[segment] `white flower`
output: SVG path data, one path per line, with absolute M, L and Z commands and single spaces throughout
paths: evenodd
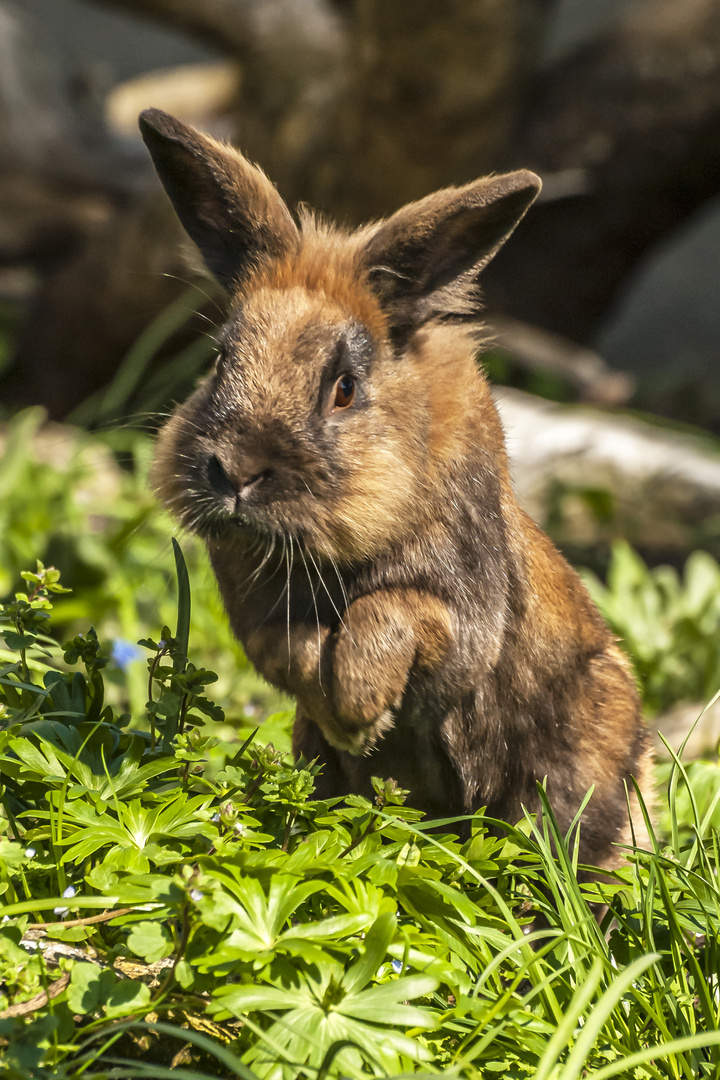
M 76 889 L 72 886 L 68 886 L 62 894 L 63 898 L 70 898 L 76 896 Z M 67 914 L 69 910 L 67 907 L 60 906 L 53 909 L 54 913 L 63 917 Z

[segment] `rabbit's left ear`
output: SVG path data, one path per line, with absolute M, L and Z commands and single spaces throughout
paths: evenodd
M 476 315 L 479 302 L 477 277 L 503 244 L 539 193 L 542 181 L 533 173 L 524 170 L 480 179 L 463 187 L 442 190 L 407 205 L 376 227 L 363 249 L 361 259 L 373 285 L 379 294 L 396 328 L 415 325 L 434 315 L 444 314 L 468 317 Z
M 249 274 L 267 258 L 280 258 L 298 249 L 300 240 L 298 230 L 286 205 L 269 179 L 237 151 L 205 135 L 158 109 L 148 109 L 140 115 L 140 129 L 161 181 L 184 228 L 200 250 L 209 269 L 229 292 L 242 284 Z

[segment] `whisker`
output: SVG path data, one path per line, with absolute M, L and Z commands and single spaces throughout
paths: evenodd
M 315 587 L 313 584 L 310 572 L 303 549 L 303 545 L 297 544 L 303 561 L 311 592 L 316 621 L 317 631 L 318 655 L 318 661 L 317 665 L 318 671 L 318 682 L 324 696 L 326 694 L 322 684 L 321 673 L 321 631 L 319 614 Z M 308 550 L 308 554 L 312 560 L 312 557 Z
M 267 624 L 273 614 L 279 606 L 285 595 L 286 591 L 289 593 L 289 575 L 288 580 L 276 599 L 274 603 L 267 611 L 259 626 L 263 626 Z M 281 534 L 283 546 L 275 573 L 284 565 L 287 565 L 288 555 L 288 546 L 287 542 L 288 538 L 285 534 Z
M 345 583 L 338 565 L 334 557 L 330 554 L 328 554 L 328 558 L 331 565 L 334 570 L 339 583 L 345 606 L 345 610 L 349 606 L 350 602 Z
M 227 316 L 227 314 L 216 298 L 196 281 L 187 279 L 180 275 L 165 272 L 161 275 L 169 280 L 174 280 L 189 287 L 193 288 L 207 299 L 217 310 L 220 314 L 224 322 Z M 194 314 L 200 314 L 200 312 L 194 312 Z
M 290 589 L 291 573 L 294 560 L 294 547 L 292 534 L 289 534 L 290 554 L 288 561 L 287 586 L 286 608 L 287 618 L 287 635 L 288 657 L 288 677 L 290 676 L 291 658 L 290 618 Z
M 246 580 L 247 587 L 243 595 L 244 600 L 248 595 L 251 590 L 253 585 L 270 559 L 276 543 L 276 537 L 273 533 L 269 538 L 262 537 L 261 540 L 265 540 L 267 544 L 266 550 L 260 562 L 254 571 Z M 277 567 L 276 570 L 267 580 L 269 582 L 277 571 Z
M 347 629 L 344 622 L 343 617 L 344 612 L 339 610 L 322 574 L 320 564 L 315 558 L 310 550 L 306 549 L 307 553 L 313 564 L 317 573 L 319 582 L 323 587 L 338 618 L 341 626 Z M 347 596 L 345 595 L 346 602 L 345 607 L 347 607 Z

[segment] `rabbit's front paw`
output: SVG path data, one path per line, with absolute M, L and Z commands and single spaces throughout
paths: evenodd
M 401 602 L 397 594 L 386 591 L 359 598 L 348 609 L 333 646 L 331 666 L 331 699 L 336 729 L 325 735 L 335 746 L 356 754 L 366 752 L 393 723 L 393 710 L 400 706 L 410 671 L 417 653 L 416 629 L 406 603 Z
M 325 715 L 319 720 L 317 711 L 314 716 L 326 739 L 336 749 L 343 750 L 355 756 L 370 752 L 385 732 L 391 728 L 394 722 L 393 709 L 387 709 L 370 723 L 359 725 L 350 722 L 344 717 L 341 721 L 338 717 Z
M 323 681 L 322 696 L 316 694 L 312 702 L 308 696 L 307 709 L 331 745 L 354 754 L 367 753 L 394 723 L 394 713 L 400 708 L 413 665 L 426 669 L 442 663 L 449 645 L 451 634 L 449 613 L 438 600 L 414 590 L 387 589 L 360 597 L 349 606 L 339 627 L 323 651 L 323 669 L 331 674 L 328 682 Z
M 360 727 L 372 725 L 393 705 L 399 705 L 417 649 L 415 629 L 388 593 L 376 593 L 355 601 L 346 612 L 345 621 L 338 631 L 332 658 L 332 695 L 334 710 L 343 723 Z

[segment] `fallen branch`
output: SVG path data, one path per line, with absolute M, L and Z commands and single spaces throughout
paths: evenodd
M 109 921 L 115 918 L 131 913 L 137 909 L 133 907 L 128 907 L 112 911 L 108 911 L 92 916 L 70 920 L 55 920 L 51 922 L 37 923 L 32 924 L 31 930 L 42 930 L 59 926 L 63 928 L 68 928 L 82 926 Z
M 65 990 L 70 980 L 70 974 L 66 973 L 50 985 L 47 990 L 43 990 L 27 1001 L 10 1007 L 0 1012 L 0 1020 L 28 1015 L 46 1006 L 49 1000 L 53 999 Z
M 571 385 L 583 402 L 607 405 L 623 405 L 629 401 L 635 389 L 633 379 L 624 372 L 614 370 L 593 350 L 577 344 L 562 336 L 511 318 L 490 315 L 488 319 L 496 345 L 511 354 L 513 359 L 523 368 L 559 375 Z
M 720 454 L 711 442 L 629 416 L 578 405 L 562 405 L 499 386 L 494 392 L 505 430 L 512 474 L 521 503 L 535 520 L 552 530 L 553 536 L 563 544 L 585 546 L 608 541 L 621 534 L 644 552 L 658 551 L 663 558 L 702 546 L 717 556 L 720 552 Z

